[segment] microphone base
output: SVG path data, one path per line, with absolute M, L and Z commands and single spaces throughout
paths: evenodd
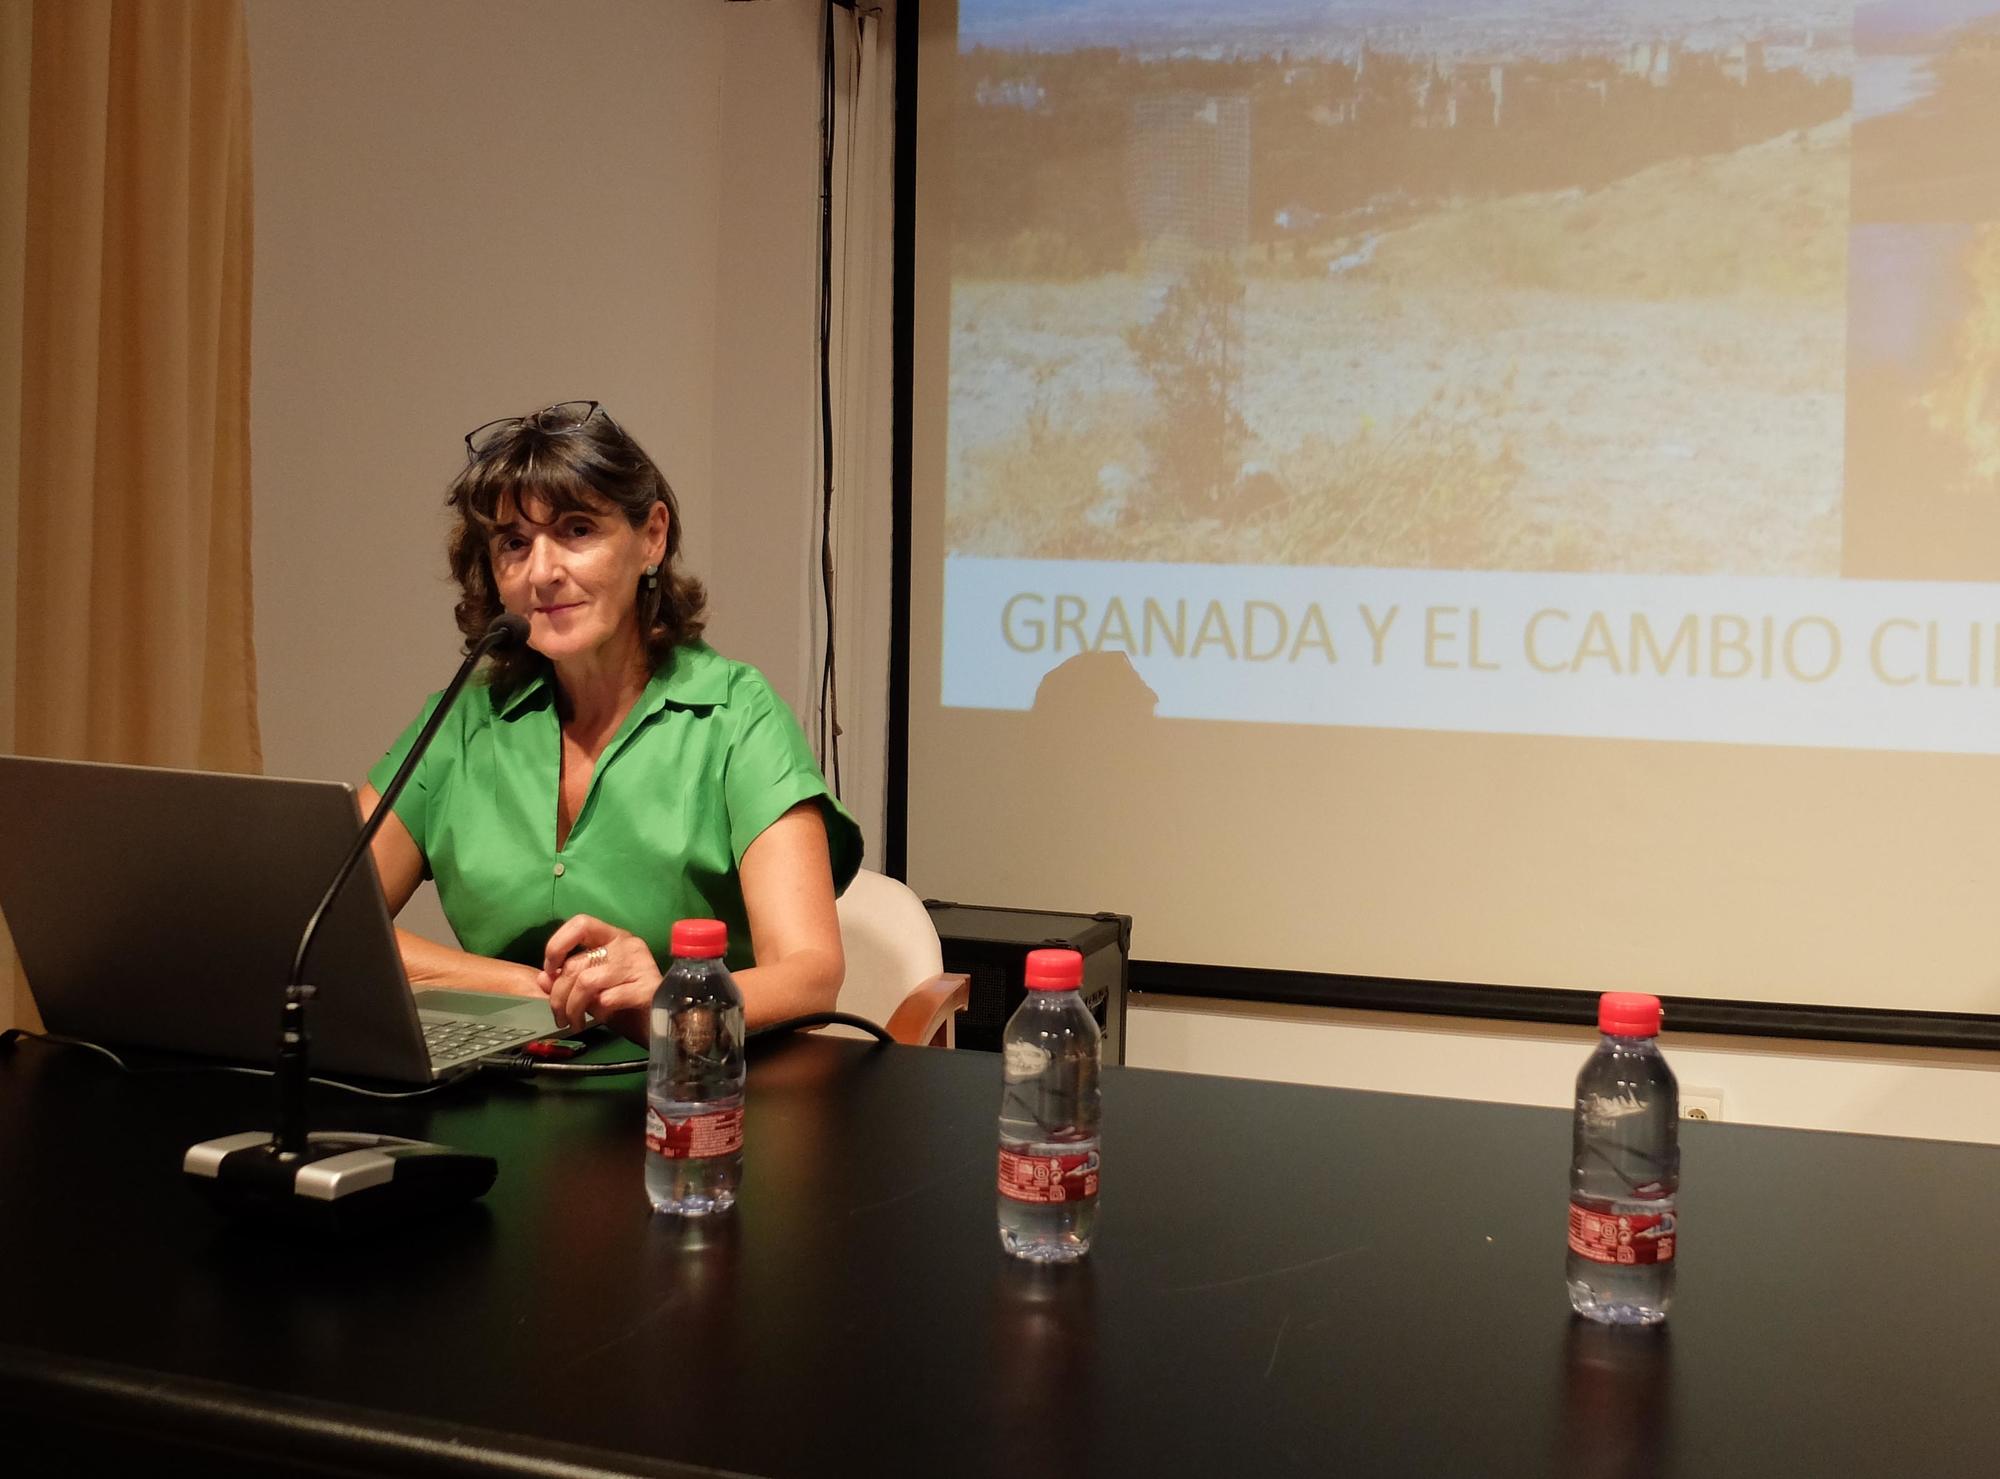
M 252 1222 L 341 1234 L 364 1232 L 441 1214 L 476 1200 L 494 1184 L 499 1166 L 493 1158 L 432 1143 L 359 1132 L 316 1132 L 309 1135 L 306 1152 L 292 1157 L 280 1154 L 274 1134 L 255 1130 L 200 1143 L 187 1150 L 182 1169 L 196 1189 L 228 1217 Z

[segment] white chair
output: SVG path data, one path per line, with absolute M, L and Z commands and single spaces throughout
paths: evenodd
M 862 869 L 839 898 L 837 908 L 846 969 L 836 1008 L 881 1024 L 900 1043 L 949 1047 L 955 1045 L 955 1017 L 968 1001 L 969 977 L 944 973 L 940 941 L 923 902 L 905 884 L 876 872 Z

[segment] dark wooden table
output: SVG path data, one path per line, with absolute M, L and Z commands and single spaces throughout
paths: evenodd
M 1104 1202 L 1098 1252 L 1081 1268 L 1035 1270 L 1002 1256 L 992 1226 L 997 1063 L 993 1056 L 802 1039 L 761 1050 L 752 1062 L 745 1190 L 731 1218 L 683 1229 L 651 1215 L 642 1196 L 641 1080 L 479 1084 L 403 1106 L 324 1096 L 319 1124 L 420 1135 L 498 1155 L 501 1178 L 481 1208 L 386 1241 L 335 1247 L 291 1246 L 221 1225 L 181 1182 L 178 1157 L 190 1141 L 268 1123 L 264 1085 L 221 1075 L 126 1076 L 86 1053 L 28 1041 L 0 1055 L 0 1399 L 15 1473 L 168 1445 L 212 1472 L 621 1473 L 1091 1475 L 1918 1475 L 2000 1472 L 1999 1150 L 1725 1125 L 1686 1127 L 1680 1301 L 1666 1331 L 1601 1331 L 1569 1317 L 1562 1282 L 1568 1118 L 1562 1112 L 1108 1069 Z

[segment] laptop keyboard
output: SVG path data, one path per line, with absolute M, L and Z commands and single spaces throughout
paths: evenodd
M 518 1031 L 461 1020 L 446 1020 L 422 1023 L 426 1047 L 434 1064 L 484 1054 L 517 1044 L 523 1035 Z

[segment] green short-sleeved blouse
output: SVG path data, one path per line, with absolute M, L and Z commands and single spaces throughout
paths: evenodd
M 728 923 L 732 969 L 751 964 L 750 942 L 737 869 L 749 844 L 794 804 L 817 799 L 826 822 L 835 891 L 844 889 L 859 867 L 863 841 L 854 819 L 829 792 L 796 719 L 755 668 L 725 659 L 701 642 L 682 646 L 652 680 L 596 764 L 586 797 L 563 848 L 555 847 L 561 740 L 553 685 L 539 677 L 496 706 L 490 689 L 476 682 L 464 691 L 394 808 L 419 848 L 460 945 L 471 953 L 539 966 L 549 934 L 570 916 L 585 912 L 639 935 L 666 960 L 672 924 L 682 918 L 713 917 Z M 386 788 L 441 696 L 433 694 L 417 718 L 368 774 L 378 793 Z

